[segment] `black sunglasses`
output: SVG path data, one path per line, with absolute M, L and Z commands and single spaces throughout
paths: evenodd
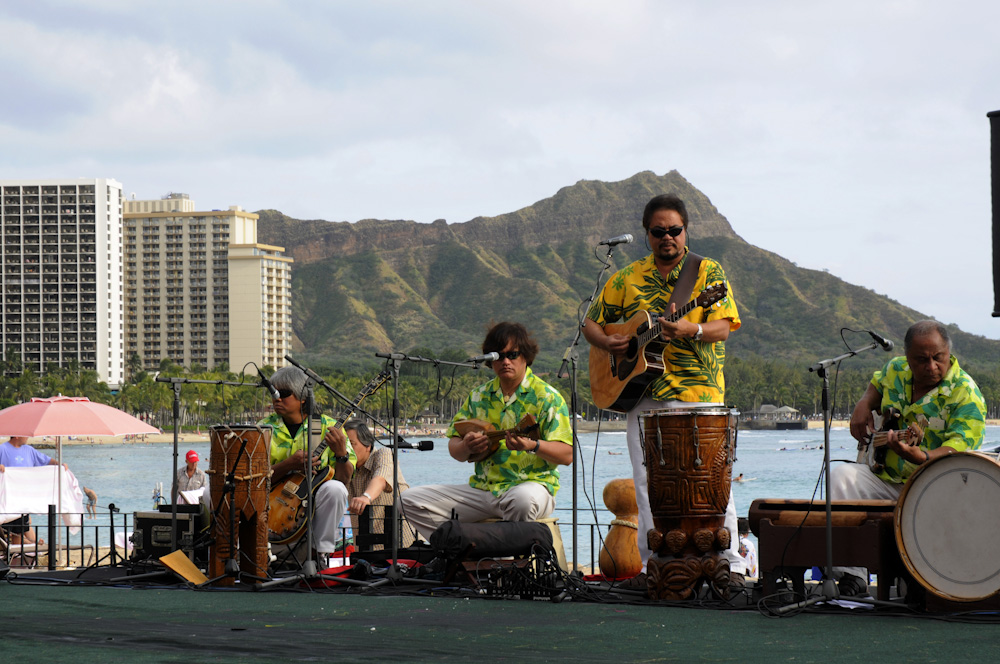
M 289 389 L 279 389 L 278 394 L 280 399 L 283 399 L 293 395 L 294 394 L 293 390 Z
M 674 237 L 678 237 L 684 230 L 684 226 L 674 226 L 669 228 L 661 227 L 656 227 L 649 230 L 650 234 L 656 238 L 661 239 L 667 235 Z
M 504 359 L 515 360 L 521 355 L 520 351 L 514 350 L 505 352 L 499 351 L 497 353 L 499 356 L 498 361 Z

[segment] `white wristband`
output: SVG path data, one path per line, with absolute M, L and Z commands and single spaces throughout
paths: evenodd
M 363 492 L 362 495 L 369 499 L 370 503 L 372 501 L 372 497 L 366 492 Z

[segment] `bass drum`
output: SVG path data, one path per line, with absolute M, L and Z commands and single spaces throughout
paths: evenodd
M 971 602 L 991 597 L 1000 591 L 1000 506 L 1000 464 L 995 456 L 972 452 L 963 452 L 949 455 L 920 466 L 905 484 L 898 501 L 895 514 L 895 535 L 902 559 L 914 578 L 931 593 L 947 600 Z

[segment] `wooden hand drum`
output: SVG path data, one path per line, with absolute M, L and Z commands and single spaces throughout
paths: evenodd
M 696 407 L 688 409 L 672 409 L 643 412 L 644 452 L 650 506 L 654 527 L 646 533 L 648 545 L 653 554 L 647 564 L 650 596 L 659 599 L 688 599 L 705 580 L 717 596 L 729 598 L 729 561 L 721 552 L 730 547 L 731 533 L 724 527 L 725 513 L 729 502 L 732 466 L 735 459 L 737 411 L 723 408 Z
M 603 499 L 606 506 L 615 516 L 600 552 L 599 559 L 600 570 L 605 577 L 618 580 L 634 577 L 642 570 L 642 561 L 638 549 L 637 527 L 638 521 L 638 509 L 636 501 L 634 481 L 630 479 L 614 479 L 606 485 L 603 492 Z

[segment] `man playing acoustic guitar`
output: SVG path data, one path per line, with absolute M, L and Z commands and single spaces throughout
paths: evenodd
M 642 220 L 651 254 L 621 269 L 607 281 L 600 296 L 591 306 L 582 332 L 592 346 L 614 356 L 624 356 L 629 352 L 630 337 L 622 334 L 607 334 L 605 327 L 643 311 L 659 316 L 660 342 L 664 343 L 662 371 L 621 410 L 627 410 L 627 437 L 639 509 L 638 540 L 644 569 L 651 554 L 644 534 L 653 527 L 644 461 L 640 412 L 678 407 L 724 405 L 724 342 L 741 324 L 736 305 L 721 265 L 710 258 L 701 258 L 695 273 L 691 265 L 693 284 L 680 302 L 671 302 L 671 297 L 689 260 L 687 241 L 688 216 L 684 202 L 675 195 L 659 195 L 647 202 Z M 713 308 L 696 307 L 673 323 L 664 317 L 687 304 L 690 299 L 714 286 L 724 286 L 727 294 Z M 736 583 L 742 581 L 746 564 L 733 547 L 724 552 Z M 724 523 L 734 543 L 738 541 L 736 509 L 731 495 Z M 645 571 L 625 585 L 639 589 L 646 589 L 646 576 Z M 596 395 L 594 357 L 591 353 L 591 384 Z
M 524 326 L 518 323 L 500 322 L 490 329 L 482 345 L 483 353 L 498 352 L 501 358 L 488 363 L 497 377 L 472 391 L 456 415 L 448 431 L 450 455 L 459 462 L 475 462 L 474 471 L 467 484 L 413 487 L 401 494 L 405 517 L 423 537 L 427 538 L 456 511 L 459 521 L 474 522 L 494 518 L 510 521 L 532 521 L 552 514 L 559 485 L 558 466 L 572 463 L 572 432 L 567 405 L 557 390 L 534 375 L 530 367 L 539 349 Z M 459 433 L 462 423 L 478 420 L 505 434 L 491 436 L 479 427 L 469 428 L 463 436 Z M 529 414 L 536 424 L 527 432 L 517 428 Z
M 356 457 L 344 433 L 336 424 L 336 420 L 326 415 L 321 415 L 321 436 L 328 446 L 317 459 L 313 459 L 313 469 L 333 467 L 333 478 L 314 488 L 315 503 L 313 529 L 316 559 L 320 572 L 328 567 L 329 554 L 336 550 L 340 524 L 347 508 L 348 494 L 347 486 L 353 474 Z M 270 450 L 272 486 L 290 474 L 303 471 L 307 439 L 305 403 L 307 396 L 307 377 L 301 369 L 293 366 L 279 368 L 271 378 L 271 383 L 280 396 L 272 402 L 274 412 L 257 424 L 273 426 Z
M 959 367 L 958 361 L 951 353 L 951 340 L 946 328 L 936 321 L 926 320 L 911 325 L 904 338 L 904 356 L 892 358 L 881 370 L 875 372 L 864 394 L 855 406 L 850 423 L 851 435 L 860 442 L 868 443 L 874 430 L 874 413 L 884 413 L 894 408 L 900 413 L 899 431 L 889 431 L 885 437 L 888 450 L 878 473 L 864 464 L 852 463 L 838 464 L 831 469 L 830 494 L 832 500 L 897 500 L 905 483 L 919 466 L 957 451 L 975 450 L 982 444 L 985 427 L 985 407 L 982 395 L 972 377 Z M 839 578 L 840 595 L 855 596 L 867 592 L 867 571 L 863 568 L 845 568 L 833 567 L 834 576 Z

